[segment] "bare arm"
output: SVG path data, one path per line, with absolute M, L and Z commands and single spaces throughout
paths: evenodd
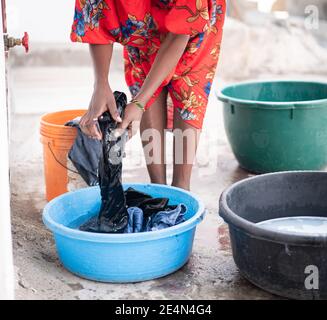
M 113 50 L 113 46 L 112 44 L 104 45 L 93 45 L 91 43 L 89 47 L 93 65 L 95 76 L 95 83 L 108 83 L 108 79 L 109 71 L 112 55 Z
M 146 78 L 140 91 L 135 98 L 141 102 L 141 103 L 146 104 L 157 89 L 166 78 L 176 66 L 184 51 L 189 40 L 189 36 L 185 35 L 180 35 L 169 33 L 164 41 L 161 46 L 158 52 L 154 62 Z
M 111 115 L 116 121 L 121 122 L 121 120 L 117 111 L 116 105 L 113 93 L 110 87 L 108 77 L 113 48 L 113 44 L 103 45 L 94 45 L 90 44 L 90 51 L 93 63 L 94 73 L 94 90 L 87 113 L 83 116 L 80 122 L 80 126 L 83 132 L 89 136 L 97 139 L 101 139 L 101 133 L 97 128 L 96 119 L 106 111 L 109 111 Z
M 161 45 L 154 62 L 139 92 L 135 98 L 144 105 L 146 104 L 161 84 L 173 70 L 176 66 L 184 51 L 189 40 L 189 35 L 180 35 L 169 33 Z M 130 135 L 134 134 L 142 117 L 143 111 L 138 108 L 135 104 L 131 103 L 126 107 L 124 119 L 120 126 L 123 129 L 130 128 L 131 124 L 135 122 L 133 126 L 133 132 L 130 131 Z
M 113 118 L 118 122 L 121 122 L 120 127 L 122 130 L 117 133 L 121 133 L 128 127 L 130 137 L 138 129 L 143 113 L 134 103 L 128 104 L 125 111 L 125 115 L 123 121 L 119 116 L 113 94 L 109 84 L 108 78 L 113 47 L 112 43 L 107 45 L 90 45 L 90 50 L 93 63 L 95 76 L 94 91 L 87 113 L 81 118 L 80 126 L 83 132 L 89 136 L 98 139 L 102 139 L 101 134 L 97 128 L 96 123 L 96 119 L 104 112 L 108 110 Z M 135 98 L 145 105 L 161 84 L 176 66 L 185 49 L 189 39 L 188 35 L 178 35 L 169 33 L 161 45 L 151 69 L 146 78 L 141 89 Z M 133 128 L 130 127 L 134 122 Z

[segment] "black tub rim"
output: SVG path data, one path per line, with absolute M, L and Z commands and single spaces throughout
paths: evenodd
M 237 229 L 245 233 L 249 236 L 255 238 L 276 243 L 287 245 L 312 246 L 323 247 L 327 247 L 327 236 L 318 235 L 320 236 L 299 235 L 283 232 L 276 232 L 265 229 L 239 216 L 229 208 L 227 201 L 227 197 L 236 187 L 249 181 L 261 179 L 264 177 L 269 176 L 285 174 L 289 175 L 298 174 L 323 174 L 327 175 L 327 172 L 320 171 L 300 170 L 295 171 L 284 171 L 265 174 L 247 178 L 239 181 L 227 188 L 222 194 L 219 201 L 219 214 L 230 227 Z
M 265 83 L 302 83 L 322 85 L 327 85 L 327 81 L 322 81 L 306 79 L 301 80 L 295 79 L 266 79 L 264 80 L 256 80 L 244 81 L 231 84 L 225 86 L 220 90 L 216 91 L 216 95 L 219 100 L 225 103 L 243 107 L 259 109 L 278 110 L 303 109 L 314 108 L 326 107 L 327 101 L 327 97 L 323 99 L 310 100 L 304 101 L 290 101 L 286 102 L 262 101 L 244 99 L 240 99 L 225 95 L 224 91 L 229 88 L 237 86 Z

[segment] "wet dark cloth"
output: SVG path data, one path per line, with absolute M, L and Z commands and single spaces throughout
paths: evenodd
M 150 195 L 136 190 L 130 187 L 125 192 L 126 203 L 128 207 L 129 219 L 128 227 L 124 231 L 125 233 L 150 231 L 159 230 L 173 226 L 185 221 L 184 215 L 186 211 L 186 206 L 183 204 L 172 206 L 168 204 L 169 200 L 168 198 L 154 198 Z
M 75 127 L 78 129 L 77 136 L 73 145 L 69 152 L 68 157 L 72 162 L 74 166 L 85 182 L 90 186 L 94 186 L 99 184 L 98 179 L 98 172 L 99 160 L 101 155 L 102 149 L 102 145 L 100 141 L 90 138 L 82 132 L 79 127 L 79 123 L 80 117 L 70 121 L 65 124 L 67 126 Z
M 121 181 L 122 169 L 122 160 L 124 151 L 124 147 L 127 137 L 126 133 L 117 139 L 113 134 L 114 131 L 117 127 L 117 122 L 113 120 L 107 111 L 99 119 L 99 126 L 103 136 L 102 143 L 102 151 L 99 164 L 99 182 L 101 194 L 101 206 L 99 215 L 95 222 L 94 218 L 92 223 L 89 221 L 80 227 L 80 230 L 92 232 L 105 233 L 119 233 L 123 232 L 127 225 L 129 220 L 124 192 Z M 123 118 L 127 100 L 125 93 L 114 92 L 118 113 Z
M 148 199 L 152 199 L 152 197 L 151 196 L 147 194 L 136 190 L 130 187 L 125 191 L 126 203 L 129 207 L 137 207 L 141 205 L 141 203 Z
M 169 200 L 168 198 L 154 198 L 146 193 L 140 192 L 132 188 L 128 188 L 125 192 L 126 202 L 127 206 L 130 207 L 136 207 L 140 208 L 145 216 L 149 216 L 160 211 L 167 209 L 168 204 Z
M 160 230 L 174 226 L 179 224 L 185 221 L 184 213 L 188 210 L 184 204 L 180 204 L 176 206 L 168 206 L 165 211 L 160 211 L 156 213 L 149 216 L 144 215 L 143 210 L 137 207 L 132 207 L 128 208 L 129 222 L 124 232 L 127 233 L 132 233 L 153 231 Z
M 124 193 L 128 216 L 128 222 L 123 232 L 126 233 L 132 233 L 145 232 L 159 230 L 177 225 L 185 221 L 184 213 L 188 210 L 184 204 L 174 205 L 168 205 L 168 198 L 154 198 L 148 194 L 140 192 L 132 188 L 128 188 Z M 80 227 L 80 230 L 85 231 L 98 232 L 98 216 L 95 216 Z M 136 203 L 139 207 L 134 206 Z

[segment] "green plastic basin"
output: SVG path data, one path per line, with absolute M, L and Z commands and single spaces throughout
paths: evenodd
M 265 81 L 263 82 L 250 82 L 235 84 L 224 88 L 218 95 L 218 99 L 224 102 L 223 110 L 225 130 L 232 149 L 241 167 L 251 172 L 258 173 L 298 170 L 321 170 L 327 165 L 327 83 L 319 82 L 293 81 Z

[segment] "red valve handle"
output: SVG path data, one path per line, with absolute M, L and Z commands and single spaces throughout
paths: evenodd
M 29 52 L 29 36 L 27 32 L 24 32 L 24 36 L 21 41 L 22 41 L 22 46 L 24 46 L 26 54 L 27 53 Z

